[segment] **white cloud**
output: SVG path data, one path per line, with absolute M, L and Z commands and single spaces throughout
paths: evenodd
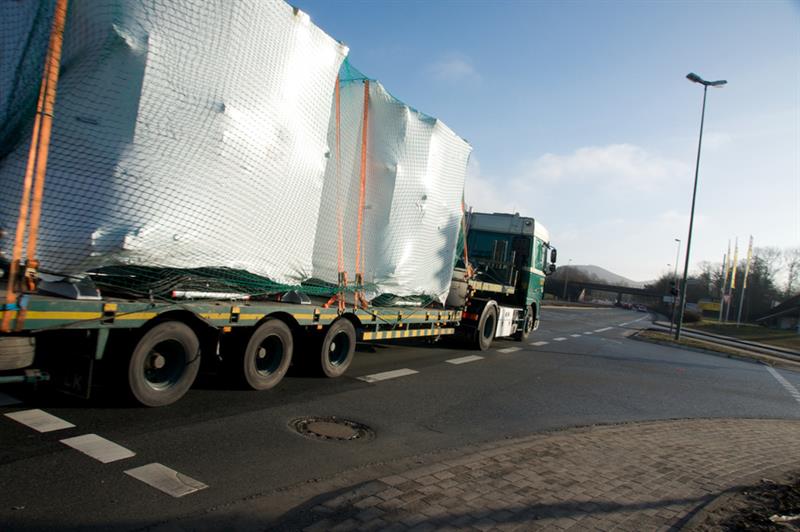
M 465 187 L 465 203 L 479 211 L 488 212 L 504 212 L 510 209 L 507 197 L 504 196 L 497 186 L 493 184 L 493 180 L 481 174 L 480 164 L 476 156 L 473 153 L 470 157 L 467 168 Z
M 629 144 L 615 144 L 601 147 L 594 146 L 579 148 L 569 155 L 545 154 L 533 161 L 523 165 L 522 174 L 530 180 L 541 183 L 565 182 L 579 184 L 592 184 L 633 187 L 640 190 L 651 190 L 670 180 L 686 178 L 690 169 L 682 162 L 652 154 L 640 147 Z
M 729 134 L 720 132 L 709 132 L 703 135 L 703 148 L 714 150 L 725 147 L 733 141 L 733 137 Z
M 441 81 L 460 81 L 468 79 L 476 80 L 481 78 L 469 58 L 461 54 L 449 54 L 444 56 L 437 61 L 428 66 L 428 72 L 435 78 Z

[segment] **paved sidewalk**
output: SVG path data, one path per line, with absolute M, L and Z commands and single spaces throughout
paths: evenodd
M 386 530 L 564 530 L 651 530 L 680 528 L 701 506 L 727 490 L 757 482 L 764 476 L 800 468 L 800 421 L 774 420 L 679 420 L 603 426 L 560 431 L 474 448 L 462 457 L 374 480 L 331 497 L 317 497 L 314 503 L 285 516 L 276 524 L 279 529 L 304 529 L 309 531 Z

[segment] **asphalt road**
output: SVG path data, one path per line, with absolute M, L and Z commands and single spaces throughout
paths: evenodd
M 396 461 L 474 444 L 572 426 L 642 420 L 727 417 L 800 419 L 800 398 L 791 392 L 800 386 L 800 374 L 752 363 L 635 341 L 625 336 L 649 323 L 647 314 L 614 309 L 545 309 L 541 326 L 526 342 L 497 341 L 488 352 L 465 351 L 446 346 L 404 345 L 361 347 L 347 376 L 337 380 L 289 377 L 275 390 L 258 393 L 208 385 L 196 387 L 176 405 L 157 409 L 112 407 L 55 396 L 20 393 L 19 388 L 0 388 L 0 404 L 10 396 L 23 399 L 22 403 L 0 407 L 2 415 L 37 407 L 76 426 L 43 434 L 0 415 L 0 522 L 5 530 L 52 529 L 140 529 L 244 501 L 280 499 L 285 506 L 299 485 L 307 495 L 328 479 L 358 479 L 358 470 L 389 470 Z M 301 416 L 338 416 L 366 424 L 376 433 L 370 441 L 334 442 L 312 440 L 295 433 L 288 423 Z M 162 464 L 208 487 L 179 498 L 172 497 L 124 473 L 151 463 Z M 135 453 L 132 457 L 105 464 L 66 446 L 59 440 L 94 433 Z M 403 368 L 417 372 L 368 384 L 359 378 Z M 483 357 L 456 365 L 446 361 L 469 356 Z

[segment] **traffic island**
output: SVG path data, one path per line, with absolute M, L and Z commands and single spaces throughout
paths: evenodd
M 464 448 L 454 455 L 419 465 L 421 457 L 417 457 L 387 476 L 367 478 L 350 488 L 326 490 L 272 522 L 263 524 L 273 530 L 341 531 L 466 529 L 473 530 L 577 530 L 596 529 L 641 530 L 680 529 L 708 510 L 708 504 L 724 495 L 758 483 L 761 478 L 778 478 L 786 472 L 800 469 L 795 443 L 800 436 L 800 420 L 774 420 L 703 419 L 658 421 L 594 426 L 556 431 Z

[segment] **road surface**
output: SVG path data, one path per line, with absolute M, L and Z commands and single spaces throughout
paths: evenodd
M 549 430 L 621 422 L 694 418 L 745 418 L 800 419 L 800 374 L 757 364 L 645 343 L 627 337 L 650 322 L 647 314 L 617 309 L 546 308 L 541 326 L 526 342 L 496 341 L 487 353 L 444 346 L 361 346 L 346 377 L 336 380 L 288 377 L 277 389 L 265 392 L 234 390 L 202 383 L 175 405 L 157 409 L 112 407 L 65 398 L 24 393 L 18 388 L 0 388 L 0 404 L 22 401 L 0 407 L 0 474 L 4 487 L 0 494 L 0 519 L 6 531 L 61 528 L 141 529 L 258 500 L 265 524 L 318 491 L 394 472 L 398 464 L 418 456 L 421 464 L 430 453 L 456 453 L 465 446 L 526 437 Z M 312 440 L 295 432 L 289 423 L 304 416 L 334 416 L 362 423 L 374 431 L 374 438 L 349 442 Z M 57 430 L 41 433 L 30 426 L 50 421 Z

